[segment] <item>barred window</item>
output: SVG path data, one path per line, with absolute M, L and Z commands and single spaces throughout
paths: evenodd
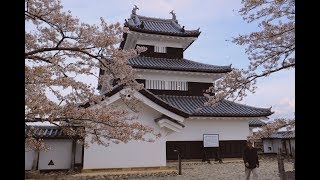
M 146 89 L 158 89 L 162 90 L 160 89 L 165 89 L 165 81 L 159 80 L 146 80 Z
M 172 90 L 187 91 L 188 89 L 187 82 L 175 81 L 171 81 L 153 80 L 146 80 L 146 85 L 145 83 L 146 89 L 151 89 L 168 90 Z
M 154 46 L 154 52 L 162 53 L 166 53 L 166 47 Z

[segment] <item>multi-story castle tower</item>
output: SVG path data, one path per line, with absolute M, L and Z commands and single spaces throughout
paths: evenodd
M 273 114 L 270 108 L 259 108 L 245 105 L 226 100 L 224 100 L 216 106 L 204 106 L 207 99 L 203 94 L 209 87 L 213 85 L 213 82 L 232 70 L 230 65 L 222 66 L 200 63 L 195 60 L 191 60 L 184 56 L 184 52 L 197 39 L 201 32 L 198 29 L 194 30 L 188 30 L 185 26 L 181 26 L 178 21 L 175 13 L 171 11 L 172 19 L 165 19 L 141 16 L 137 14 L 138 7 L 135 6 L 129 19 L 125 20 L 124 26 L 129 28 L 129 32 L 123 33 L 124 40 L 120 45 L 121 48 L 126 49 L 134 48 L 137 46 L 144 46 L 148 49 L 137 57 L 129 59 L 129 64 L 137 71 L 139 78 L 137 81 L 144 84 L 144 89 L 139 91 L 146 99 L 160 106 L 150 106 L 160 113 L 160 107 L 177 115 L 183 117 L 182 120 L 161 112 L 156 118 L 150 120 L 160 128 L 168 131 L 165 141 L 166 151 L 166 159 L 175 159 L 176 155 L 172 150 L 177 148 L 182 150 L 184 159 L 193 159 L 202 158 L 203 152 L 203 138 L 204 134 L 213 134 L 218 135 L 217 143 L 220 151 L 224 157 L 241 157 L 242 150 L 246 142 L 246 138 L 249 133 L 249 121 L 257 123 L 261 119 Z M 101 86 L 101 92 L 104 92 Z

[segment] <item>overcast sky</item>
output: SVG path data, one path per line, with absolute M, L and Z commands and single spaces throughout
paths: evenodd
M 161 18 L 171 18 L 170 10 L 174 10 L 180 25 L 185 26 L 185 29 L 195 29 L 200 28 L 201 33 L 199 37 L 185 52 L 184 58 L 203 63 L 218 65 L 227 65 L 232 64 L 232 67 L 239 68 L 245 68 L 249 62 L 243 46 L 238 46 L 229 41 L 235 36 L 254 31 L 259 29 L 255 24 L 247 24 L 237 12 L 241 6 L 241 0 L 203 0 L 199 1 L 193 0 L 159 0 L 155 1 L 149 0 L 88 0 L 62 0 L 62 4 L 66 10 L 71 10 L 72 14 L 78 17 L 82 22 L 91 23 L 98 23 L 101 16 L 110 23 L 119 22 L 123 24 L 125 19 L 129 19 L 134 4 L 140 7 L 136 14 L 147 16 Z M 272 75 L 267 78 L 258 80 L 258 88 L 255 94 L 249 94 L 241 103 L 253 106 L 262 107 L 266 108 L 272 106 L 272 110 L 276 113 L 269 118 L 272 119 L 279 117 L 294 117 L 295 105 L 295 74 L 294 70 L 287 70 Z

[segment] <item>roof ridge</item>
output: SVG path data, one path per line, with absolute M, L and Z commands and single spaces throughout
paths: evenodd
M 181 31 L 181 26 L 178 22 L 178 20 L 170 19 L 161 18 L 151 17 L 144 16 L 138 15 L 134 15 L 138 17 L 140 21 L 154 21 L 166 23 L 171 23 L 173 24 L 175 29 L 179 31 L 180 29 Z M 190 30 L 185 29 L 185 32 L 199 32 L 199 27 L 198 29 L 194 29 Z
M 172 19 L 159 18 L 153 17 L 144 16 L 140 15 L 136 15 L 140 20 L 140 18 L 150 20 L 166 21 L 174 22 L 174 20 Z

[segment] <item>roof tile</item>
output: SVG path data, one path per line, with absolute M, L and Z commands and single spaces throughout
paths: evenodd
M 224 100 L 215 106 L 205 106 L 204 104 L 208 99 L 204 96 L 183 96 L 163 95 L 156 95 L 165 101 L 172 106 L 176 107 L 188 113 L 192 116 L 213 116 L 236 117 L 253 117 L 268 116 L 272 114 L 271 110 L 268 108 L 258 108 L 241 104 L 226 100 Z
M 136 15 L 132 15 L 132 17 L 126 21 L 125 26 L 129 27 L 130 30 L 141 32 L 151 33 L 155 34 L 159 34 L 175 36 L 181 36 L 196 37 L 200 35 L 200 33 L 199 29 L 195 30 L 183 30 L 177 20 L 169 19 L 164 19 L 148 17 Z M 141 27 L 142 22 L 143 23 L 143 27 Z
M 295 138 L 295 133 L 292 131 L 279 131 L 281 132 L 277 132 L 269 135 L 270 136 L 265 137 L 265 139 L 291 139 Z
M 63 129 L 61 127 L 53 126 L 26 126 L 25 129 L 25 136 L 30 131 L 30 127 L 34 128 L 33 135 L 33 137 L 38 138 L 72 138 L 70 137 L 64 133 L 63 134 Z M 81 127 L 77 127 L 75 128 L 79 128 Z
M 231 70 L 231 66 L 219 66 L 201 63 L 185 59 L 179 59 L 159 58 L 149 57 L 137 56 L 139 57 L 131 58 L 128 62 L 128 64 L 135 68 L 150 69 L 168 70 L 185 71 L 199 72 L 218 73 L 223 73 L 230 72 Z
M 249 126 L 252 127 L 260 127 L 266 125 L 266 123 L 258 119 L 254 119 L 254 120 L 249 121 Z

